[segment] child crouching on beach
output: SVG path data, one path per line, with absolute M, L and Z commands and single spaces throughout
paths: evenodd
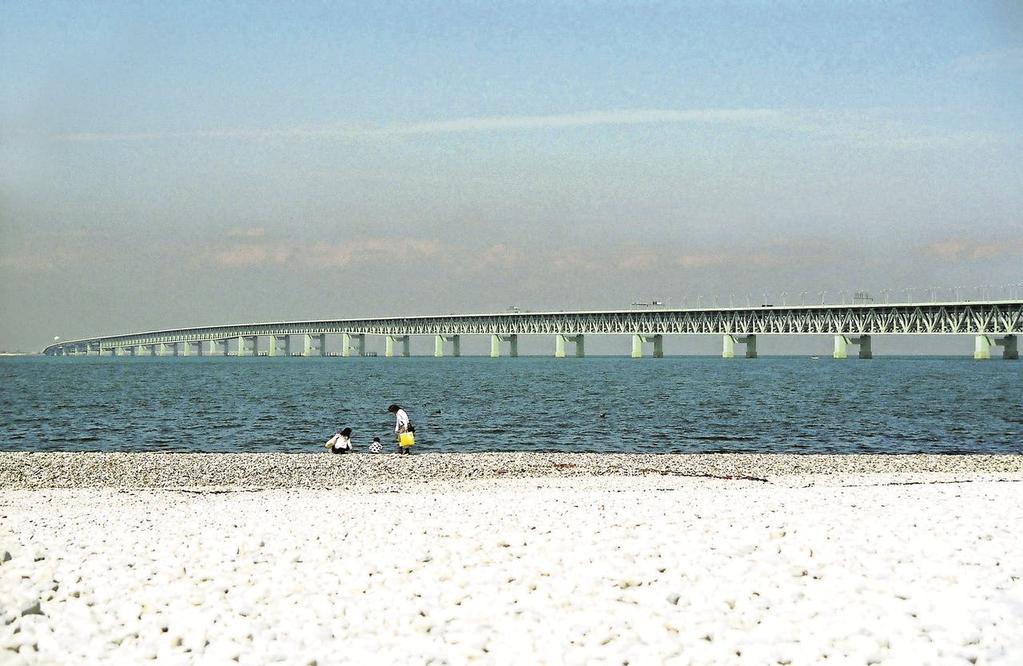
M 325 446 L 332 454 L 347 454 L 352 452 L 352 446 L 351 441 L 352 429 L 347 427 L 334 434 L 326 443 Z

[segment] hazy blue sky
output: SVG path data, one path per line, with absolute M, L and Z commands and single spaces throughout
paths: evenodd
M 0 348 L 39 349 L 50 339 L 204 323 L 527 308 L 622 307 L 637 299 L 742 301 L 798 299 L 801 291 L 837 297 L 840 290 L 991 285 L 997 294 L 1023 279 L 1023 4 L 1008 2 L 550 3 L 18 3 L 0 2 Z

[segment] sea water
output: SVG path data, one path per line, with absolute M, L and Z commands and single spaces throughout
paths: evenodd
M 324 441 L 339 427 L 353 427 L 355 447 L 364 451 L 374 435 L 390 443 L 394 418 L 386 410 L 392 402 L 407 408 L 417 428 L 417 451 L 710 452 L 860 453 L 1023 453 L 1023 363 L 999 360 L 980 362 L 968 358 L 880 357 L 871 360 L 788 357 L 726 360 L 708 357 L 644 358 L 598 357 L 442 358 L 65 358 L 25 357 L 0 359 L 0 451 L 320 452 Z

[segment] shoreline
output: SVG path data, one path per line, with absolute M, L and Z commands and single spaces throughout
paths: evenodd
M 502 479 L 532 479 L 550 481 L 581 478 L 674 477 L 798 485 L 846 485 L 858 483 L 903 483 L 993 481 L 1023 481 L 1023 455 L 897 454 L 726 454 L 554 453 L 426 453 L 409 456 L 359 454 L 342 456 L 310 453 L 114 453 L 0 452 L 0 489 L 93 488 L 156 489 L 179 488 L 356 488 Z

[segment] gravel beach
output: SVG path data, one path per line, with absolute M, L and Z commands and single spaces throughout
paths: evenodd
M 845 456 L 470 454 L 395 456 L 0 453 L 0 663 L 226 663 L 658 663 L 1022 663 L 1023 648 L 1023 458 L 1011 456 Z
M 778 483 L 848 484 L 858 479 L 886 482 L 1018 478 L 1023 474 L 1023 456 L 1001 455 L 931 455 L 631 454 L 506 453 L 428 454 L 408 456 L 359 454 L 340 456 L 317 454 L 61 453 L 0 453 L 0 488 L 8 489 L 105 487 L 130 489 L 183 487 L 236 489 L 273 488 L 406 488 L 409 483 L 482 479 L 675 476 L 701 478 L 725 477 L 767 480 Z

